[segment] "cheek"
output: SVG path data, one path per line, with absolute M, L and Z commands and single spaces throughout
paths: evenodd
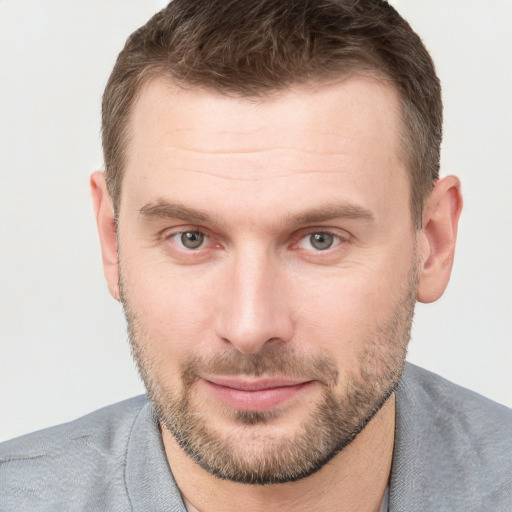
M 375 298 L 370 291 L 358 285 L 357 281 L 338 277 L 324 287 L 322 292 L 312 294 L 302 293 L 303 301 L 297 315 L 297 324 L 299 328 L 299 337 L 316 349 L 324 350 L 328 353 L 334 355 L 342 351 L 344 360 L 354 355 L 361 340 L 361 336 L 369 331 L 375 319 L 372 314 L 371 304 L 375 302 Z
M 390 322 L 396 313 L 397 305 L 407 292 L 410 280 L 409 263 L 390 265 L 382 262 L 378 265 L 361 267 L 354 266 L 338 274 L 315 280 L 315 287 L 309 286 L 303 281 L 300 287 L 294 289 L 293 294 L 303 298 L 297 309 L 297 322 L 302 328 L 300 339 L 314 349 L 324 350 L 346 364 L 355 363 L 358 357 L 374 339 L 375 333 Z
M 197 348 L 197 344 L 208 339 L 208 327 L 215 315 L 214 306 L 214 283 L 205 280 L 197 268 L 174 267 L 165 262 L 155 261 L 145 264 L 140 257 L 137 262 L 133 259 L 123 264 L 123 290 L 132 310 L 136 314 L 140 340 L 144 343 L 148 351 L 152 351 L 158 361 L 166 361 L 170 359 L 177 364 L 183 357 L 188 356 Z

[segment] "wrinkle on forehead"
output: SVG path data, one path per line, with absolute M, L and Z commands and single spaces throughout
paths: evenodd
M 166 133 L 171 134 L 181 132 L 185 133 L 188 132 L 208 134 L 231 135 L 252 135 L 260 133 L 264 131 L 268 131 L 270 127 L 265 127 L 246 129 L 242 131 L 224 130 L 209 130 L 198 128 L 190 128 L 178 127 L 176 128 L 169 128 Z M 339 132 L 335 130 L 315 129 L 309 129 L 305 128 L 297 129 L 289 128 L 287 132 L 298 132 L 316 134 L 339 136 Z
M 132 117 L 131 142 L 136 144 L 141 135 L 151 132 L 153 137 L 171 143 L 193 148 L 210 148 L 213 144 L 240 145 L 246 150 L 248 144 L 255 149 L 276 144 L 283 146 L 305 145 L 316 146 L 337 145 L 344 136 L 360 137 L 365 135 L 372 137 L 378 132 L 380 140 L 386 140 L 398 148 L 398 131 L 400 116 L 400 105 L 397 94 L 390 86 L 368 78 L 356 77 L 340 84 L 329 86 L 306 92 L 298 88 L 292 88 L 277 97 L 264 99 L 255 104 L 247 100 L 229 98 L 219 94 L 168 88 L 163 81 L 153 81 L 143 92 L 136 103 Z M 374 133 L 368 133 L 367 125 L 370 120 L 374 127 Z
M 296 158 L 298 162 L 331 157 L 336 158 L 353 151 L 365 152 L 365 147 L 375 143 L 362 133 L 345 133 L 341 131 L 307 128 L 309 127 L 293 128 L 271 127 L 260 128 L 249 131 L 238 132 L 230 130 L 211 130 L 198 128 L 174 128 L 170 130 L 162 129 L 152 141 L 156 150 L 153 151 L 152 145 L 146 145 L 144 151 L 146 158 L 151 159 L 159 153 L 166 153 L 173 164 L 182 160 L 189 159 L 193 160 L 197 157 L 211 157 L 213 165 L 223 156 L 231 156 L 235 157 L 254 156 L 256 165 L 263 160 L 278 162 L 282 155 L 288 160 Z
M 221 170 L 215 171 L 211 169 L 207 170 L 183 168 L 173 168 L 171 172 L 185 172 L 191 174 L 205 175 L 216 179 L 237 182 L 254 182 L 280 180 L 296 176 L 302 176 L 322 174 L 326 175 L 331 174 L 340 173 L 340 168 L 328 169 L 303 170 L 294 168 L 286 170 L 281 168 L 274 168 L 271 173 L 263 173 L 258 170 L 253 171 L 252 173 L 246 172 L 234 174 L 227 170 L 223 173 Z
M 130 147 L 123 186 L 128 185 L 138 196 L 145 190 L 148 195 L 168 190 L 175 191 L 178 183 L 188 183 L 184 190 L 211 199 L 213 189 L 226 184 L 225 194 L 240 194 L 240 202 L 244 194 L 257 195 L 262 200 L 281 192 L 281 201 L 301 186 L 308 198 L 315 189 L 322 198 L 326 193 L 352 194 L 356 199 L 369 192 L 376 197 L 393 191 L 396 183 L 390 176 L 396 173 L 401 181 L 407 174 L 399 155 L 399 141 L 400 109 L 398 96 L 391 86 L 363 77 L 356 77 L 340 84 L 307 91 L 293 88 L 281 95 L 256 103 L 195 90 L 175 90 L 156 81 L 149 85 L 139 98 L 133 111 Z M 256 183 L 252 189 L 248 182 Z
M 259 149 L 237 147 L 232 149 L 204 148 L 186 148 L 168 143 L 165 148 L 166 160 L 169 164 L 165 172 L 179 173 L 187 172 L 232 180 L 249 181 L 273 180 L 285 177 L 326 174 L 349 174 L 360 173 L 362 164 L 376 174 L 387 174 L 397 163 L 385 155 L 376 162 L 369 159 L 364 147 L 354 150 L 358 142 L 347 139 L 337 147 L 317 148 L 311 147 L 305 148 L 286 146 L 263 147 Z M 145 162 L 150 162 L 153 157 L 148 151 Z
M 218 144 L 210 149 L 200 147 L 184 146 L 180 146 L 173 144 L 166 144 L 166 151 L 182 152 L 186 152 L 209 155 L 237 155 L 256 154 L 260 153 L 284 151 L 295 152 L 313 155 L 342 155 L 343 151 L 327 150 L 317 150 L 301 148 L 300 149 L 292 146 L 281 145 L 277 146 L 267 146 L 260 148 L 248 147 L 238 147 L 232 150 L 226 149 L 218 149 Z M 200 139 L 200 133 L 198 137 Z

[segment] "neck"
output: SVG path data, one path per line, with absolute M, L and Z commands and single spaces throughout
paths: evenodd
M 167 429 L 162 429 L 164 446 L 171 470 L 189 511 L 207 512 L 221 510 L 254 512 L 268 510 L 292 511 L 296 512 L 333 510 L 378 512 L 388 483 L 391 466 L 394 441 L 395 402 L 394 394 L 359 435 L 343 450 L 321 469 L 312 475 L 299 481 L 284 484 L 264 485 L 246 485 L 218 479 L 204 470 L 184 453 Z

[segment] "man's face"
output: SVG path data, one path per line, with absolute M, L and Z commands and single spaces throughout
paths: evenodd
M 303 477 L 320 468 L 357 435 L 390 396 L 402 370 L 416 296 L 416 247 L 409 206 L 409 182 L 406 168 L 399 157 L 399 101 L 393 89 L 370 77 L 351 77 L 332 85 L 292 89 L 260 101 L 236 99 L 197 90 L 183 90 L 157 79 L 144 90 L 134 109 L 120 206 L 118 230 L 121 290 L 135 358 L 161 420 L 188 454 L 213 475 L 247 483 L 283 482 Z

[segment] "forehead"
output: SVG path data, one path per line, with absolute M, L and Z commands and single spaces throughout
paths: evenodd
M 137 145 L 141 138 L 151 132 L 152 138 L 156 136 L 165 144 L 180 143 L 193 149 L 197 146 L 205 147 L 214 142 L 217 149 L 221 149 L 225 145 L 230 148 L 238 142 L 247 143 L 254 149 L 267 147 L 270 137 L 276 145 L 296 142 L 296 137 L 302 137 L 306 146 L 321 151 L 333 143 L 341 149 L 342 137 L 356 136 L 362 145 L 378 131 L 384 143 L 395 143 L 399 128 L 400 108 L 398 97 L 392 86 L 375 77 L 355 75 L 342 79 L 335 83 L 322 83 L 298 86 L 274 93 L 262 98 L 240 98 L 194 88 L 182 88 L 163 79 L 153 79 L 146 84 L 134 106 L 131 118 L 131 143 Z
M 281 205 L 297 200 L 300 194 L 302 202 L 319 200 L 321 195 L 350 196 L 352 202 L 360 200 L 370 191 L 373 196 L 405 191 L 404 203 L 408 204 L 408 178 L 399 156 L 400 102 L 394 89 L 376 78 L 364 76 L 352 76 L 335 83 L 305 86 L 288 89 L 261 100 L 241 99 L 201 90 L 180 88 L 161 79 L 154 80 L 145 87 L 135 105 L 132 114 L 122 196 L 139 205 L 178 194 L 189 196 L 185 191 L 193 183 L 201 203 L 213 204 L 224 193 L 226 207 L 233 195 L 246 196 L 248 200 L 257 196 L 254 206 L 271 205 L 278 198 Z

